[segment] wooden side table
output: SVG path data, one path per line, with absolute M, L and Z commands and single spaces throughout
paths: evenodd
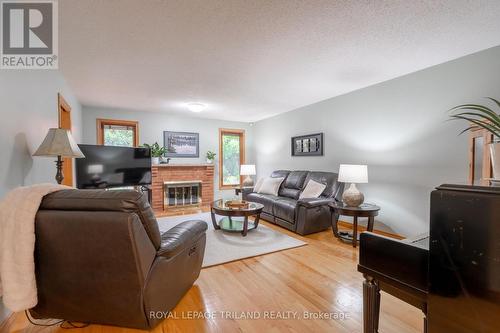
M 241 192 L 242 196 L 242 199 L 245 200 L 246 200 L 246 195 L 249 193 L 253 192 L 254 187 L 252 186 L 237 186 L 233 189 L 235 190 L 235 195 L 238 196 Z
M 377 216 L 380 209 L 380 207 L 372 204 L 363 204 L 358 207 L 348 207 L 342 203 L 338 203 L 330 203 L 329 205 L 332 212 L 332 229 L 334 236 L 342 240 L 352 242 L 353 247 L 356 247 L 358 240 L 358 217 L 368 217 L 367 231 L 373 231 L 374 221 L 374 217 Z M 348 233 L 344 235 L 338 232 L 338 220 L 341 215 L 353 217 L 353 230 L 352 234 Z

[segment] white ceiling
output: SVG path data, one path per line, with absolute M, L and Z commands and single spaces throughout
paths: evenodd
M 251 122 L 406 74 L 500 44 L 500 1 L 438 0 L 419 1 L 409 0 L 403 1 L 233 0 L 146 0 L 60 0 L 60 60 L 63 73 L 83 105 L 113 107 L 173 113 L 194 116 Z M 187 102 L 204 102 L 209 109 L 197 115 L 184 108 Z

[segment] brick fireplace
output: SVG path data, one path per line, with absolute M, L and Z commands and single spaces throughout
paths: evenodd
M 168 186 L 172 187 L 172 184 L 188 184 L 199 183 L 199 206 L 208 206 L 214 199 L 214 164 L 164 164 L 162 165 L 154 165 L 152 168 L 152 208 L 155 210 L 169 210 L 168 197 L 165 196 L 166 190 L 168 191 Z

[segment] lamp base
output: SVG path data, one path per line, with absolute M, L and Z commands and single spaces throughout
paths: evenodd
M 351 183 L 350 187 L 344 191 L 342 198 L 343 201 L 346 206 L 351 207 L 357 207 L 361 205 L 364 201 L 364 195 L 359 191 L 354 183 Z
M 64 162 L 61 157 L 62 156 L 58 156 L 58 158 L 56 162 L 55 161 L 56 165 L 57 171 L 55 178 L 58 184 L 61 184 L 64 179 L 63 168 L 63 162 Z
M 251 176 L 247 175 L 245 179 L 243 180 L 242 185 L 244 187 L 252 187 L 254 185 L 253 178 L 252 180 Z

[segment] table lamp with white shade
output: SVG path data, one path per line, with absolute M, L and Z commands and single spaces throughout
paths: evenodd
M 255 165 L 247 164 L 242 164 L 240 168 L 240 175 L 245 176 L 247 177 L 243 180 L 242 186 L 246 187 L 250 187 L 254 185 L 253 180 L 251 177 L 252 175 L 256 175 L 256 169 Z
M 356 183 L 368 183 L 368 176 L 367 165 L 361 165 L 341 164 L 339 170 L 339 175 L 338 182 L 351 183 L 349 188 L 345 189 L 343 194 L 342 199 L 345 204 L 350 207 L 357 207 L 361 205 L 364 200 L 364 195 L 356 188 Z
M 44 140 L 33 156 L 57 157 L 56 165 L 57 169 L 56 177 L 55 178 L 59 185 L 61 184 L 64 178 L 62 170 L 63 166 L 63 158 L 83 158 L 85 157 L 74 140 L 69 130 L 56 128 L 50 128 Z

